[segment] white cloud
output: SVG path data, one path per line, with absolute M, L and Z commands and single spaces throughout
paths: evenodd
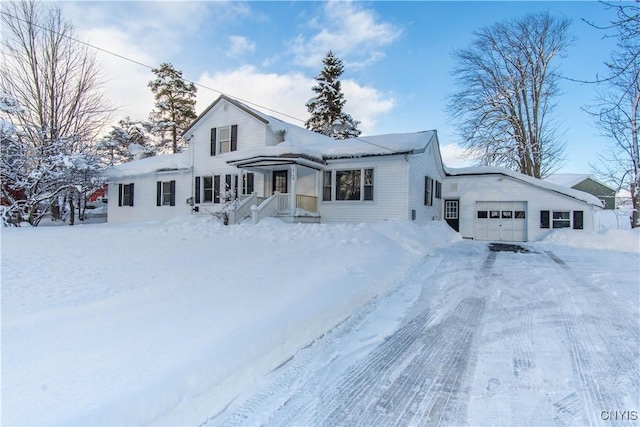
M 303 126 L 309 115 L 305 105 L 314 95 L 311 88 L 316 82 L 300 73 L 293 73 L 281 74 L 260 72 L 253 66 L 247 65 L 228 72 L 204 73 L 197 83 L 219 90 L 232 97 L 247 101 L 269 108 L 270 110 L 263 109 L 255 105 L 249 104 L 254 108 L 261 110 L 268 114 L 299 126 Z M 365 135 L 375 132 L 375 123 L 378 116 L 387 112 L 393 107 L 394 103 L 389 97 L 373 88 L 360 86 L 355 82 L 348 80 L 343 82 L 343 89 L 347 103 L 344 110 L 361 123 L 360 128 Z M 197 110 L 201 112 L 218 97 L 219 93 L 199 88 Z
M 154 103 L 153 94 L 147 86 L 148 82 L 154 78 L 151 70 L 142 66 L 106 53 L 98 51 L 96 56 L 101 68 L 105 81 L 103 88 L 108 98 L 118 109 L 115 114 L 115 120 L 128 116 L 137 119 L 146 119 L 153 108 Z M 115 28 L 96 28 L 83 34 L 91 43 L 113 52 L 117 52 L 126 57 L 144 64 L 153 64 L 157 61 L 151 54 L 136 47 L 131 41 L 130 36 Z
M 361 130 L 363 135 L 372 134 L 376 133 L 376 121 L 379 116 L 392 110 L 395 104 L 393 97 L 374 88 L 366 86 L 362 86 L 352 80 L 345 80 L 341 82 L 346 101 L 344 111 L 349 114 L 356 120 L 361 122 L 358 128 Z
M 380 49 L 396 40 L 402 32 L 400 28 L 390 23 L 382 22 L 374 11 L 366 9 L 359 4 L 348 1 L 333 1 L 325 3 L 323 16 L 314 18 L 308 25 L 312 28 L 317 28 L 319 32 L 311 37 L 299 35 L 290 42 L 289 48 L 294 55 L 297 63 L 307 66 L 317 68 L 321 63 L 326 51 L 333 50 L 349 67 L 361 67 L 381 59 L 385 55 Z
M 229 37 L 230 46 L 227 52 L 227 56 L 234 57 L 242 56 L 247 53 L 251 53 L 255 51 L 255 43 L 243 36 L 233 35 Z
M 466 158 L 466 152 L 465 148 L 455 143 L 444 145 L 441 146 L 441 155 L 445 166 L 452 167 L 466 167 L 474 165 L 474 160 Z

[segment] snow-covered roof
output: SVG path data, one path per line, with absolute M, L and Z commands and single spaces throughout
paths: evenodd
M 257 147 L 249 151 L 228 154 L 229 161 L 261 156 L 281 156 L 289 154 L 302 154 L 320 160 L 343 158 L 355 158 L 360 157 L 423 152 L 437 133 L 433 131 L 426 131 L 411 133 L 401 133 L 361 137 L 342 140 L 337 140 L 291 125 L 283 123 L 276 130 L 285 131 L 285 140 L 276 146 Z
M 251 150 L 228 154 L 227 157 L 229 161 L 261 156 L 275 157 L 290 154 L 302 154 L 315 159 L 325 159 L 348 158 L 406 153 L 423 151 L 435 135 L 435 130 L 410 133 L 401 133 L 361 137 L 342 140 L 336 140 L 332 138 L 293 124 L 285 122 L 255 109 L 222 94 L 190 125 L 185 134 L 215 105 L 223 99 L 266 123 L 274 133 L 284 132 L 284 141 L 274 146 L 257 147 Z
M 611 189 L 612 193 L 615 189 L 612 189 L 607 185 L 599 181 L 592 175 L 587 174 L 569 173 L 558 173 L 556 174 L 552 174 L 545 178 L 545 181 L 551 182 L 555 184 L 562 185 L 570 188 L 588 179 L 590 179 L 595 182 L 601 185 Z
M 170 154 L 155 156 L 114 166 L 108 169 L 107 176 L 111 178 L 149 174 L 150 173 L 175 170 L 189 169 L 190 165 L 188 152 L 181 152 L 183 153 Z
M 558 193 L 587 203 L 599 207 L 603 207 L 603 202 L 596 197 L 588 193 L 570 188 L 566 186 L 543 180 L 503 168 L 486 166 L 475 166 L 477 167 L 454 168 L 445 167 L 445 173 L 450 176 L 482 175 L 497 174 L 503 175 L 535 186 L 540 188 Z

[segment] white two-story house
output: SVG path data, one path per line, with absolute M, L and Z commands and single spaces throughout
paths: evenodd
M 108 222 L 165 220 L 182 215 L 210 215 L 222 211 L 229 212 L 229 222 L 235 223 L 252 218 L 255 223 L 266 216 L 276 216 L 288 222 L 359 222 L 393 220 L 405 220 L 423 223 L 443 218 L 464 237 L 488 240 L 530 240 L 553 226 L 593 229 L 594 213 L 601 205 L 595 197 L 498 168 L 476 168 L 466 171 L 447 169 L 443 165 L 436 131 L 383 135 L 341 140 L 335 140 L 269 116 L 224 95 L 211 104 L 182 134 L 189 142 L 189 149 L 182 153 L 143 159 L 114 167 L 110 174 Z M 546 225 L 542 223 L 545 209 L 550 217 Z M 553 219 L 573 215 L 568 222 Z M 516 230 L 499 232 L 509 227 Z

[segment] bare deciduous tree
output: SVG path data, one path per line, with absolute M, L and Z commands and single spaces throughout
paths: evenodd
M 456 65 L 453 71 L 459 90 L 450 97 L 448 110 L 457 128 L 469 155 L 478 159 L 480 164 L 506 167 L 534 177 L 542 178 L 559 166 L 565 144 L 557 137 L 551 116 L 554 106 L 552 99 L 559 94 L 557 82 L 558 77 L 556 63 L 573 41 L 568 32 L 570 20 L 563 18 L 556 18 L 547 13 L 540 13 L 498 23 L 475 32 L 475 38 L 469 47 L 454 51 Z
M 608 78 L 602 80 L 596 104 L 588 109 L 595 117 L 595 123 L 603 135 L 611 141 L 610 148 L 600 157 L 602 165 L 596 168 L 597 172 L 616 184 L 620 188 L 626 188 L 630 190 L 633 209 L 632 227 L 640 227 L 640 156 L 639 145 L 640 117 L 640 8 L 632 3 L 607 4 L 607 8 L 617 10 L 616 17 L 606 29 L 615 29 L 617 38 L 617 47 L 610 60 L 607 64 L 610 74 Z
M 22 154 L 23 158 L 15 157 L 12 163 L 2 162 L 3 180 L 10 182 L 14 192 L 5 196 L 10 197 L 20 194 L 21 200 L 10 200 L 24 211 L 30 222 L 35 225 L 43 213 L 64 193 L 69 201 L 78 197 L 77 187 L 84 184 L 73 181 L 73 176 L 70 159 L 91 150 L 93 142 L 105 124 L 112 109 L 100 90 L 101 84 L 99 70 L 94 57 L 86 46 L 76 41 L 72 24 L 64 20 L 60 8 L 32 1 L 2 2 L 0 9 L 2 16 L 2 60 L 0 64 L 0 91 L 15 96 L 23 109 L 8 118 L 19 131 L 19 138 L 12 140 L 12 153 Z

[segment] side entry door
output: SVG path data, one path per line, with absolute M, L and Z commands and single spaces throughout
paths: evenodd
M 445 200 L 444 207 L 444 217 L 446 221 L 454 230 L 459 232 L 459 200 Z

